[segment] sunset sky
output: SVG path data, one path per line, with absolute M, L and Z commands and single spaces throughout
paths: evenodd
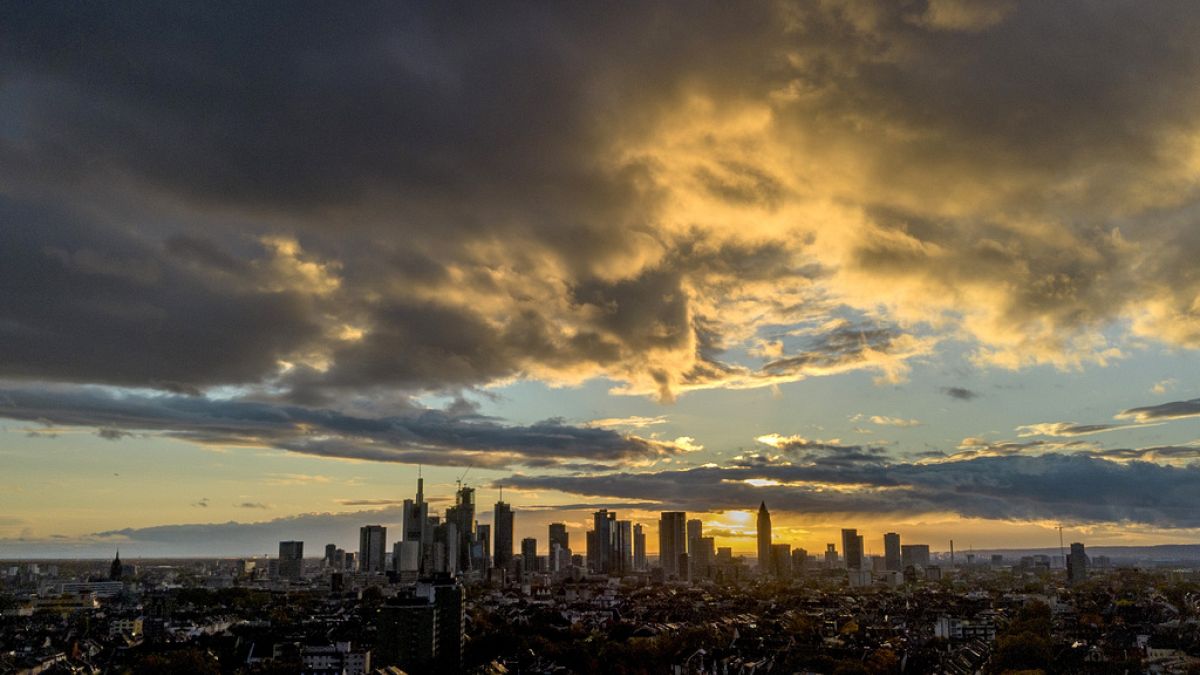
M 567 521 L 577 553 L 595 507 L 647 525 L 654 553 L 659 510 L 698 512 L 720 545 L 751 554 L 758 502 L 773 510 L 776 540 L 818 551 L 854 526 L 876 552 L 886 530 L 935 549 L 1058 546 L 1058 527 L 1088 545 L 1194 543 L 1200 534 L 1200 48 L 1200 6 L 1192 2 L 801 1 L 743 3 L 187 3 L 13 2 L 0 5 L 0 557 L 269 553 L 281 538 L 355 548 L 360 524 L 395 524 L 422 466 L 428 496 L 451 499 L 457 478 L 477 488 L 481 522 L 490 522 L 498 485 L 517 510 L 516 534 L 545 540 L 547 522 Z

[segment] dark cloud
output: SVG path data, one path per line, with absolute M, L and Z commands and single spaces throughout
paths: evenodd
M 751 508 L 763 499 L 773 509 L 802 514 L 921 514 L 951 512 L 965 517 L 1007 520 L 1049 520 L 1074 523 L 1118 523 L 1170 528 L 1200 527 L 1200 519 L 1194 507 L 1194 495 L 1200 488 L 1200 466 L 1168 466 L 1142 461 L 1115 462 L 1082 454 L 1047 453 L 1039 455 L 986 456 L 953 461 L 829 467 L 798 465 L 765 465 L 753 467 L 709 467 L 648 473 L 621 473 L 591 476 L 513 476 L 504 483 L 522 489 L 553 489 L 575 494 L 599 495 L 619 499 L 656 499 L 662 507 L 701 511 Z
M 259 502 L 243 502 L 235 505 L 237 508 L 254 509 L 267 509 L 271 508 L 267 505 Z
M 954 386 L 956 387 L 945 387 L 941 389 L 942 393 L 954 399 L 966 401 L 973 400 L 981 395 L 976 392 L 966 388 Z
M 1017 428 L 1021 436 L 1041 435 L 1058 437 L 1088 435 L 1132 427 L 1137 425 L 1121 424 L 1079 424 L 1072 422 L 1049 422 L 1018 426 Z
M 1156 405 L 1132 408 L 1121 412 L 1115 417 L 1133 419 L 1138 422 L 1148 422 L 1152 421 L 1180 419 L 1200 416 L 1200 399 L 1190 399 L 1192 400 L 1170 402 Z
M 236 399 L 217 400 L 200 396 L 120 394 L 97 388 L 58 387 L 54 388 L 0 389 L 0 416 L 14 419 L 51 421 L 71 426 L 95 426 L 125 432 L 146 431 L 195 442 L 219 445 L 264 445 L 312 455 L 381 461 L 449 465 L 556 467 L 590 470 L 608 468 L 614 464 L 681 453 L 682 449 L 671 443 L 647 440 L 602 428 L 572 426 L 557 418 L 523 426 L 504 425 L 476 414 L 458 415 L 431 409 L 411 408 L 403 414 L 384 417 L 355 416 L 334 410 Z

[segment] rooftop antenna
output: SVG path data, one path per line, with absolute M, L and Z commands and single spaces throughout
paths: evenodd
M 498 485 L 499 489 L 499 499 L 498 501 L 502 503 L 503 501 L 503 486 L 504 485 L 500 484 Z

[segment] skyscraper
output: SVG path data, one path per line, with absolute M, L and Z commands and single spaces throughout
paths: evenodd
M 358 560 L 360 571 L 367 573 L 376 573 L 380 574 L 385 572 L 386 548 L 386 527 L 378 525 L 368 525 L 360 528 L 360 539 Z
M 506 568 L 512 560 L 513 554 L 513 532 L 514 514 L 510 505 L 501 500 L 496 502 L 494 509 L 494 540 L 493 555 L 494 565 L 499 568 Z
M 760 505 L 757 518 L 758 569 L 760 574 L 765 575 L 769 574 L 771 569 L 771 549 L 772 541 L 771 518 L 764 501 Z
M 892 532 L 884 534 L 885 569 L 889 571 L 902 571 L 902 559 L 900 538 L 899 534 Z
M 646 568 L 646 540 L 643 525 L 639 523 L 634 525 L 633 530 L 633 569 L 636 571 L 644 571 Z
M 612 573 L 623 574 L 632 570 L 633 564 L 633 546 L 632 525 L 631 521 L 625 520 L 615 521 L 614 532 L 613 560 L 611 565 Z
M 475 488 L 460 485 L 456 493 L 455 505 L 446 509 L 446 521 L 455 525 L 458 539 L 457 543 L 458 551 L 458 568 L 465 571 L 471 569 L 473 562 L 472 558 L 473 544 L 476 538 L 475 525 Z
M 1072 543 L 1070 546 L 1070 552 L 1067 557 L 1066 566 L 1068 584 L 1073 585 L 1083 582 L 1087 579 L 1088 571 L 1088 558 L 1086 554 L 1084 544 L 1080 543 Z
M 294 580 L 301 578 L 303 569 L 303 541 L 298 541 L 279 541 L 278 573 L 281 578 Z
M 521 552 L 524 572 L 536 572 L 538 567 L 537 562 L 537 540 L 531 537 L 529 538 L 524 538 L 521 543 Z
M 418 557 L 419 573 L 427 574 L 432 572 L 433 556 L 433 526 L 430 518 L 429 507 L 424 499 L 423 488 L 423 478 L 418 477 L 416 500 L 404 499 L 403 506 L 401 541 L 408 543 L 415 543 L 418 548 Z
M 660 564 L 666 577 L 674 576 L 679 577 L 681 571 L 679 567 L 680 556 L 686 554 L 686 538 L 685 534 L 686 512 L 662 512 L 660 516 L 659 535 L 659 550 Z M 685 574 L 688 570 L 682 570 Z
M 930 550 L 928 545 L 914 544 L 914 545 L 901 545 L 901 566 L 906 569 L 911 566 L 926 568 L 930 566 Z
M 607 511 L 607 509 L 601 509 L 594 513 L 594 525 L 596 552 L 594 556 L 589 550 L 589 557 L 594 561 L 595 571 L 607 574 L 615 572 L 617 568 L 616 551 L 617 546 L 616 535 L 616 513 Z
M 842 534 L 843 555 L 847 569 L 854 570 L 860 570 L 862 566 L 863 551 L 861 538 L 857 535 L 857 530 L 853 528 L 843 528 Z
M 569 535 L 565 523 L 551 523 L 548 527 L 549 544 L 552 549 L 556 543 L 564 550 L 570 550 L 569 541 Z

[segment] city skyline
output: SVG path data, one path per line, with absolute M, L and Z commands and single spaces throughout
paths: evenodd
M 661 513 L 686 513 L 715 548 L 758 556 L 757 508 L 769 506 L 773 540 L 818 555 L 831 542 L 884 556 L 884 533 L 941 548 L 1057 548 L 1062 529 L 1092 547 L 1200 542 L 1200 227 L 1199 9 L 1186 4 L 939 0 L 898 3 L 773 1 L 747 6 L 479 6 L 472 21 L 443 6 L 246 8 L 228 14 L 176 5 L 11 4 L 0 12 L 0 559 L 272 555 L 281 540 L 359 551 L 361 527 L 380 525 L 393 543 L 447 510 L 465 547 L 477 521 L 499 536 L 493 504 L 509 504 L 516 516 L 505 543 L 513 552 L 557 522 L 580 550 L 599 510 L 620 514 L 604 532 L 622 566 L 631 564 L 640 523 L 648 555 L 658 554 Z M 499 553 L 459 549 L 460 563 Z M 691 530 L 672 519 L 672 547 Z

